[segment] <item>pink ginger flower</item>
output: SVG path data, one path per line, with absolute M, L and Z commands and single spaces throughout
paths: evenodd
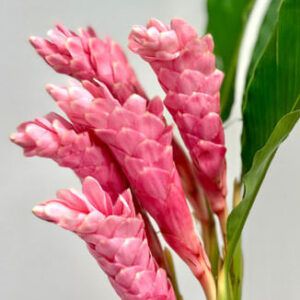
M 220 96 L 219 92 L 224 74 L 215 67 L 215 57 L 213 53 L 213 41 L 210 35 L 199 38 L 194 28 L 182 20 L 172 19 L 170 27 L 155 19 L 151 19 L 146 28 L 142 26 L 134 26 L 129 38 L 129 47 L 132 51 L 137 53 L 144 59 L 149 62 L 155 72 L 162 87 L 167 94 L 165 104 L 172 115 L 179 129 L 183 139 L 192 157 L 197 172 L 197 176 L 206 194 L 212 209 L 219 216 L 224 232 L 227 212 L 226 205 L 226 168 L 224 138 L 224 132 L 220 115 Z
M 71 81 L 69 86 L 57 86 L 49 83 L 46 88 L 48 92 L 77 128 L 82 129 L 95 129 L 86 119 L 86 113 L 95 98 L 102 97 L 97 86 L 88 81 L 85 80 L 80 83 L 76 81 Z M 190 163 L 182 149 L 176 140 L 173 138 L 174 161 L 179 171 L 180 176 L 184 184 L 184 189 L 188 196 L 188 198 L 194 208 L 197 218 L 203 223 L 207 223 L 209 218 L 206 206 L 205 200 L 198 192 L 195 183 L 193 171 L 190 167 Z M 162 102 L 156 97 L 148 103 L 148 107 L 161 118 L 163 119 L 163 107 Z
M 164 270 L 158 267 L 150 252 L 145 233 L 145 229 L 143 220 L 140 216 L 135 214 L 130 191 L 126 190 L 113 202 L 108 194 L 104 191 L 96 180 L 91 177 L 87 177 L 83 182 L 83 189 L 82 193 L 76 191 L 72 189 L 59 191 L 56 199 L 49 200 L 35 207 L 33 211 L 36 216 L 47 221 L 55 223 L 63 228 L 73 232 L 85 241 L 90 252 L 107 275 L 112 285 L 122 300 L 175 300 L 175 294 Z
M 99 141 L 97 137 L 93 137 L 87 132 L 77 132 L 72 125 L 63 118 L 54 113 L 50 113 L 43 118 L 38 118 L 33 121 L 25 122 L 20 125 L 17 132 L 10 137 L 12 141 L 23 148 L 25 156 L 37 156 L 50 158 L 57 162 L 60 166 L 67 167 L 73 170 L 81 180 L 88 176 L 92 176 L 97 179 L 104 189 L 114 198 L 128 187 L 127 181 L 123 173 L 115 159 L 106 145 Z
M 76 127 L 88 129 L 95 129 L 95 127 L 86 120 L 86 115 L 92 106 L 95 99 L 104 98 L 99 87 L 88 81 L 82 81 L 82 84 L 72 81 L 70 86 L 64 86 L 60 87 L 55 85 L 47 85 L 47 90 L 60 107 L 74 124 L 76 124 Z M 138 209 L 143 216 L 145 222 L 148 241 L 150 245 L 152 253 L 159 265 L 167 269 L 169 275 L 170 271 L 162 253 L 162 248 L 158 239 L 147 216 L 142 209 Z M 156 98 L 149 102 L 148 103 L 148 107 L 162 119 L 163 106 L 161 101 L 157 98 Z M 177 147 L 177 152 L 180 152 L 180 148 Z
M 145 98 L 145 94 L 125 56 L 120 46 L 108 38 L 104 40 L 100 40 L 92 28 L 82 29 L 79 30 L 79 35 L 67 29 L 62 25 L 58 25 L 53 30 L 48 31 L 49 40 L 38 37 L 31 37 L 30 41 L 39 54 L 44 58 L 46 62 L 58 72 L 70 75 L 83 81 L 83 85 L 87 88 L 87 84 L 91 89 L 93 87 L 88 83 L 95 79 L 104 82 L 116 98 L 122 103 L 133 93 L 137 93 Z M 91 100 L 89 92 L 82 88 L 76 82 L 72 82 L 72 86 L 69 88 L 52 85 L 47 85 L 47 90 L 57 102 L 60 107 L 67 115 L 74 124 L 75 128 L 83 128 L 87 125 L 83 116 L 86 108 Z M 193 205 L 194 208 L 203 207 L 204 200 L 198 197 L 198 202 L 197 207 Z M 177 146 L 177 150 L 181 152 L 180 157 L 185 154 L 174 139 L 174 141 Z M 174 163 L 182 165 L 182 161 L 177 160 L 177 155 Z M 203 214 L 199 209 L 196 215 Z
M 114 199 L 122 192 L 129 187 L 127 179 L 108 147 L 91 131 L 77 132 L 71 124 L 55 113 L 51 113 L 43 118 L 38 118 L 33 121 L 22 123 L 18 128 L 17 133 L 11 135 L 11 140 L 24 149 L 24 154 L 29 157 L 33 156 L 37 156 L 50 158 L 57 162 L 60 166 L 67 167 L 73 170 L 78 177 L 82 180 L 88 176 L 94 177 L 102 186 L 105 191 Z M 153 255 L 160 266 L 167 268 L 160 243 L 150 222 L 146 213 L 139 209 L 144 219 L 147 236 L 151 249 Z
M 93 100 L 85 117 L 102 141 L 108 145 L 120 164 L 142 206 L 157 222 L 164 237 L 171 247 L 183 258 L 200 281 L 208 295 L 213 295 L 215 291 L 214 283 L 210 268 L 210 264 L 206 256 L 205 251 L 194 230 L 193 222 L 184 195 L 180 179 L 173 161 L 171 141 L 172 141 L 172 128 L 165 125 L 162 116 L 163 105 L 159 99 L 149 102 L 139 95 L 133 94 L 122 104 L 112 96 L 108 89 L 103 84 L 99 83 L 98 90 L 98 98 Z
M 137 93 L 145 96 L 133 70 L 129 64 L 123 51 L 117 43 L 108 38 L 102 40 L 98 38 L 94 30 L 90 26 L 86 29 L 79 29 L 79 34 L 69 30 L 62 25 L 58 25 L 53 29 L 48 31 L 48 40 L 40 37 L 31 37 L 30 41 L 33 46 L 41 57 L 57 72 L 69 75 L 80 80 L 87 80 L 92 81 L 96 79 L 105 83 L 115 97 L 124 102 L 132 93 Z

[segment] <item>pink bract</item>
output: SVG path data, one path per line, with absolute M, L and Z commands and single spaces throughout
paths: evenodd
M 115 42 L 109 38 L 102 39 L 98 38 L 94 30 L 90 26 L 86 29 L 80 28 L 79 35 L 60 24 L 48 31 L 48 40 L 40 37 L 31 37 L 30 42 L 36 50 L 39 55 L 44 58 L 47 63 L 57 72 L 69 75 L 80 80 L 87 80 L 92 81 L 95 79 L 104 82 L 115 96 L 122 101 L 126 100 L 132 93 L 144 94 L 142 89 L 120 46 Z
M 122 104 L 113 97 L 105 85 L 100 84 L 98 93 L 102 93 L 101 97 L 96 98 L 85 115 L 88 121 L 95 129 L 96 133 L 102 141 L 108 145 L 120 164 L 143 208 L 156 220 L 165 239 L 170 245 L 188 264 L 197 278 L 205 282 L 207 278 L 211 279 L 210 265 L 203 248 L 195 232 L 191 215 L 186 202 L 178 173 L 174 164 L 171 145 L 172 137 L 172 128 L 166 125 L 162 119 L 160 110 L 153 110 L 151 103 L 139 95 L 133 94 Z M 160 107 L 159 102 L 154 106 Z
M 53 222 L 62 227 L 75 233 L 86 242 L 90 252 L 107 275 L 112 285 L 122 300 L 148 300 L 152 299 L 171 300 L 176 300 L 174 292 L 164 270 L 158 267 L 150 252 L 145 235 L 144 223 L 141 217 L 135 214 L 130 191 L 128 190 L 119 195 L 115 203 L 111 200 L 110 196 L 103 190 L 96 180 L 91 177 L 87 177 L 83 182 L 83 189 L 82 193 L 72 190 L 62 190 L 58 192 L 57 199 L 49 200 L 35 207 L 33 211 L 36 216 L 47 221 Z
M 43 118 L 38 118 L 33 121 L 23 123 L 18 127 L 18 131 L 11 136 L 12 141 L 22 147 L 26 156 L 38 156 L 50 158 L 57 162 L 60 166 L 67 167 L 73 170 L 82 181 L 87 176 L 92 176 L 97 179 L 104 189 L 114 198 L 128 187 L 127 181 L 119 166 L 107 146 L 100 142 L 98 138 L 93 136 L 87 132 L 82 132 L 78 133 L 70 123 L 55 113 L 51 113 Z
M 210 35 L 199 38 L 194 28 L 182 20 L 173 19 L 169 27 L 156 19 L 151 19 L 146 28 L 142 26 L 134 26 L 129 37 L 129 46 L 131 50 L 137 53 L 149 63 L 155 72 L 162 87 L 167 95 L 164 102 L 174 119 L 179 129 L 183 139 L 191 155 L 197 171 L 198 178 L 210 202 L 212 210 L 219 215 L 224 230 L 224 226 L 226 215 L 226 166 L 225 157 L 226 149 L 224 143 L 224 132 L 220 115 L 220 97 L 219 92 L 223 77 L 222 72 L 215 68 L 215 57 L 213 53 L 213 41 Z

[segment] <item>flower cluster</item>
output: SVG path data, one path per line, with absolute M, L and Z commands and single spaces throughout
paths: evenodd
M 150 63 L 167 95 L 163 103 L 159 97 L 147 98 L 120 46 L 109 38 L 100 40 L 92 28 L 80 29 L 78 34 L 59 24 L 48 33 L 49 39 L 31 37 L 30 41 L 40 56 L 57 72 L 69 75 L 74 78 L 67 86 L 46 85 L 47 91 L 66 115 L 69 121 L 54 113 L 20 124 L 17 132 L 11 136 L 12 141 L 24 148 L 24 155 L 51 158 L 61 166 L 71 168 L 83 183 L 83 193 L 72 190 L 59 191 L 56 199 L 48 200 L 34 208 L 33 213 L 43 219 L 57 224 L 75 233 L 87 243 L 89 250 L 109 278 L 112 285 L 122 299 L 153 299 L 162 300 L 175 299 L 175 282 L 156 234 L 148 218 L 148 214 L 156 221 L 162 235 L 171 248 L 185 261 L 202 285 L 208 299 L 216 299 L 216 288 L 209 260 L 204 247 L 196 231 L 186 197 L 190 200 L 196 215 L 201 222 L 207 222 L 210 211 L 216 213 L 223 224 L 226 217 L 226 172 L 224 134 L 219 112 L 219 91 L 223 76 L 215 67 L 212 38 L 208 36 L 200 38 L 186 22 L 175 19 L 168 27 L 157 20 L 151 20 L 146 28 L 139 26 L 134 27 L 129 38 L 129 47 Z M 163 115 L 164 104 L 172 114 L 192 158 L 194 169 L 190 164 L 189 160 L 173 137 L 172 127 L 167 125 Z M 206 197 L 201 197 L 194 177 L 199 179 L 200 186 Z

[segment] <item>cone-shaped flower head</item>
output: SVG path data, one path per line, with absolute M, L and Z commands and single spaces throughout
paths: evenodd
M 69 118 L 77 127 L 89 130 L 91 129 L 95 129 L 96 122 L 89 123 L 86 118 L 86 114 L 93 105 L 94 99 L 104 98 L 100 88 L 88 81 L 82 81 L 82 84 L 72 81 L 70 86 L 59 87 L 54 85 L 48 85 L 47 90 L 57 103 L 62 110 L 66 113 Z M 147 215 L 143 214 L 146 225 L 147 237 L 153 254 L 160 265 L 162 266 L 164 262 L 164 259 L 161 253 L 161 247 L 159 241 L 158 241 L 149 221 L 145 219 Z M 161 102 L 157 97 L 150 102 L 147 102 L 148 108 L 155 113 L 160 118 L 162 118 L 163 106 Z M 103 99 L 104 103 L 107 100 Z
M 57 162 L 61 166 L 71 168 L 77 174 L 79 178 L 83 179 L 87 176 L 92 176 L 96 178 L 105 190 L 114 198 L 128 187 L 127 181 L 123 173 L 115 159 L 106 145 L 100 142 L 98 138 L 93 136 L 87 132 L 77 133 L 71 124 L 55 113 L 51 113 L 42 118 L 38 118 L 33 121 L 23 123 L 18 127 L 18 131 L 11 136 L 12 141 L 22 147 L 26 156 L 38 156 L 50 158 Z
M 80 83 L 78 81 L 72 80 L 68 86 L 57 86 L 49 83 L 46 88 L 48 92 L 73 123 L 79 130 L 86 130 L 93 129 L 93 126 L 87 122 L 85 114 L 94 99 L 100 97 L 99 90 L 95 84 L 85 80 Z M 185 184 L 184 189 L 187 194 L 193 197 L 188 197 L 195 211 L 198 218 L 200 217 L 201 222 L 207 222 L 208 216 L 207 210 L 205 207 L 205 200 L 200 198 L 197 194 L 197 188 L 194 182 L 193 170 L 189 167 L 190 163 L 176 140 L 173 138 L 174 160 L 182 180 Z M 149 104 L 153 112 L 155 112 L 158 116 L 163 117 L 163 106 L 160 100 L 156 96 Z
M 79 29 L 79 34 L 69 30 L 62 25 L 57 25 L 56 27 L 48 31 L 48 40 L 40 37 L 31 37 L 30 41 L 33 46 L 41 57 L 57 72 L 69 75 L 80 80 L 87 80 L 91 81 L 94 79 L 104 82 L 116 98 L 117 97 L 121 101 L 125 101 L 130 94 L 135 93 L 145 95 L 132 69 L 129 64 L 125 55 L 120 46 L 109 38 L 99 39 L 92 28 L 83 29 Z
M 37 206 L 33 210 L 34 214 L 40 218 L 55 223 L 60 226 L 75 233 L 86 242 L 90 252 L 107 275 L 112 285 L 122 300 L 152 300 L 156 299 L 165 300 L 176 300 L 174 292 L 164 270 L 158 267 L 150 252 L 145 235 L 144 223 L 141 217 L 135 214 L 134 208 L 129 190 L 122 192 L 114 203 L 108 194 L 107 195 L 96 180 L 91 177 L 87 177 L 83 182 L 83 189 L 82 193 L 72 190 L 63 190 L 57 193 L 57 199 L 49 200 Z
M 199 180 L 210 202 L 212 210 L 220 216 L 226 209 L 226 170 L 224 138 L 224 132 L 219 112 L 220 107 L 219 92 L 223 76 L 222 72 L 215 68 L 215 57 L 213 53 L 213 41 L 210 34 L 200 38 L 192 27 L 183 20 L 174 19 L 169 27 L 156 19 L 151 19 L 146 27 L 134 26 L 129 38 L 129 46 L 131 50 L 137 53 L 143 58 L 150 63 L 157 76 L 160 83 L 167 94 L 165 104 L 172 115 L 179 129 L 184 141 L 192 156 Z
M 109 91 L 103 84 L 99 83 L 98 90 L 99 96 L 102 92 L 102 96 L 93 100 L 89 110 L 85 115 L 87 120 L 95 129 L 96 134 L 109 146 L 123 169 L 143 208 L 147 210 L 157 222 L 163 235 L 172 248 L 185 260 L 195 274 L 202 282 L 204 286 L 211 279 L 210 266 L 203 248 L 195 233 L 190 212 L 188 208 L 179 177 L 173 161 L 171 141 L 172 141 L 172 127 L 166 126 L 161 116 L 163 107 L 161 103 L 157 98 L 153 103 L 134 93 L 122 104 L 114 98 Z

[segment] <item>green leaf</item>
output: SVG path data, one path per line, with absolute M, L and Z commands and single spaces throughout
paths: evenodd
M 279 1 L 275 0 L 272 4 L 265 19 L 268 20 L 274 18 L 272 26 L 266 26 L 266 20 L 259 35 L 256 49 L 252 60 L 245 93 L 243 107 L 243 123 L 242 148 L 243 175 L 249 170 L 252 164 L 253 158 L 257 150 L 264 146 L 266 142 L 280 118 L 292 110 L 299 94 L 300 84 L 300 2 L 296 0 Z M 271 36 L 268 40 L 267 44 L 263 45 L 266 36 Z M 280 14 L 277 13 L 280 6 Z M 268 27 L 271 31 L 267 32 Z
M 251 74 L 248 79 L 244 102 L 243 115 L 242 159 L 244 170 L 243 180 L 244 184 L 244 193 L 243 200 L 230 214 L 227 225 L 228 241 L 227 255 L 225 261 L 226 272 L 229 272 L 232 259 L 241 235 L 242 230 L 269 166 L 280 144 L 285 140 L 300 117 L 300 2 L 296 0 L 281 0 L 278 4 L 280 9 L 274 24 L 269 27 L 271 36 L 265 44 L 253 57 L 256 61 L 252 62 Z M 274 14 L 274 2 L 266 17 L 270 19 L 270 14 Z M 266 32 L 261 31 L 258 43 L 262 40 L 262 34 L 266 37 Z M 267 30 L 263 25 L 262 29 Z
M 248 69 L 248 74 L 246 82 L 248 85 L 251 81 L 250 77 L 252 77 L 253 76 L 256 65 L 259 61 L 260 58 L 264 52 L 266 47 L 270 41 L 271 36 L 272 38 L 272 33 L 278 21 L 279 11 L 279 9 L 282 3 L 282 0 L 272 0 L 269 6 L 268 11 L 261 26 L 258 38 L 257 39 L 255 47 L 253 51 L 252 57 L 249 68 Z
M 207 0 L 208 14 L 208 22 L 207 31 L 213 35 L 215 43 L 215 51 L 217 58 L 217 64 L 220 69 L 224 71 L 225 76 L 221 91 L 221 111 L 222 119 L 226 120 L 230 113 L 234 98 L 234 85 L 239 51 L 245 25 L 247 21 L 249 13 L 255 1 L 253 0 Z
M 280 144 L 285 140 L 300 117 L 300 110 L 296 110 L 285 115 L 278 123 L 264 147 L 257 152 L 254 158 L 253 165 L 249 172 L 244 177 L 244 185 L 245 191 L 243 199 L 239 205 L 233 210 L 229 217 L 227 226 L 228 236 L 228 249 L 225 263 L 229 269 L 229 267 L 236 247 L 241 235 L 242 230 L 263 180 L 270 164 Z

